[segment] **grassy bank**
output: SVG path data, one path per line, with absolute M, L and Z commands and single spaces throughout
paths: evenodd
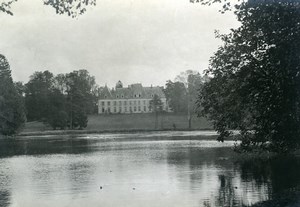
M 146 129 L 151 130 L 155 129 L 155 114 L 117 114 L 115 115 L 94 115 L 89 117 L 89 122 L 86 130 L 103 129 Z M 188 122 L 186 114 L 176 114 L 166 113 L 168 114 L 158 115 L 157 129 L 163 130 L 164 129 L 174 129 L 174 127 L 179 130 L 188 129 Z M 206 119 L 202 118 L 193 117 L 192 122 L 192 129 L 211 129 L 211 125 L 209 123 Z
M 125 114 L 103 115 L 93 115 L 89 116 L 88 126 L 83 130 L 52 130 L 52 128 L 40 122 L 27 122 L 21 134 L 22 135 L 41 134 L 68 134 L 91 133 L 121 132 L 151 131 L 163 130 L 188 130 L 188 122 L 186 114 L 177 114 L 167 113 L 169 114 L 158 115 L 157 128 L 155 128 L 155 114 Z M 211 125 L 205 118 L 192 117 L 192 130 L 203 130 L 212 129 Z

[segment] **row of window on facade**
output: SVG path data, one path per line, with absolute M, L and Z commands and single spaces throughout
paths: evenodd
M 102 113 L 108 112 L 109 113 L 113 113 L 111 112 L 117 113 L 120 112 L 118 113 L 127 112 L 147 112 L 147 107 L 145 106 L 143 107 L 139 106 L 136 106 L 132 107 L 128 107 L 130 108 L 124 107 L 124 111 L 122 111 L 122 107 L 116 108 L 118 107 L 114 107 L 112 112 L 110 106 L 109 108 L 108 106 L 107 111 L 105 111 L 105 108 L 102 108 Z
M 137 105 L 135 104 L 141 105 L 142 102 L 143 105 L 150 104 L 150 99 L 149 101 L 143 100 L 144 101 L 138 100 L 134 100 L 132 101 L 127 101 L 129 102 L 125 101 L 106 101 L 107 105 L 108 106 L 112 105 L 111 104 L 115 106 L 116 106 L 118 102 L 118 105 L 127 105 L 127 103 L 130 105 Z M 103 106 L 105 106 L 105 101 L 102 101 L 101 104 Z
M 140 98 L 141 96 L 141 94 L 136 94 L 133 96 L 133 95 L 130 97 L 134 98 L 132 97 L 136 98 Z M 120 95 L 116 95 L 116 98 L 124 98 L 124 95 L 118 96 Z M 154 94 L 151 94 L 152 99 L 154 96 Z M 104 97 L 105 98 L 107 98 L 106 94 Z

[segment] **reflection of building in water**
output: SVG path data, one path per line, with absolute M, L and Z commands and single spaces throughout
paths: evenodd
M 152 87 L 143 87 L 142 84 L 134 84 L 130 85 L 126 88 L 123 88 L 123 85 L 121 81 L 117 81 L 116 88 L 111 90 L 106 86 L 101 90 L 99 94 L 98 107 L 98 114 L 117 113 L 147 113 L 151 112 L 150 107 L 150 102 L 156 94 L 162 102 L 164 111 L 169 111 L 169 109 L 165 95 L 163 91 L 163 87 L 156 86 L 156 87 L 150 86 Z

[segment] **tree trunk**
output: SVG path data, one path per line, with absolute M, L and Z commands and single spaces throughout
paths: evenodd
M 188 127 L 190 131 L 192 127 L 191 125 L 192 123 L 191 124 L 192 119 L 191 115 L 189 115 L 188 120 Z
M 159 113 L 155 112 L 155 129 L 157 129 L 158 121 L 158 114 Z
M 163 121 L 164 123 L 163 116 L 164 118 L 164 113 L 161 113 L 161 128 L 163 131 L 164 125 L 164 124 Z

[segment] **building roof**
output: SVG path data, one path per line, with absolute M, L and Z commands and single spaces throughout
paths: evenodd
M 130 85 L 126 88 L 118 88 L 110 90 L 106 85 L 100 93 L 99 96 L 100 99 L 152 99 L 154 95 L 158 95 L 161 98 L 165 98 L 165 95 L 163 91 L 163 87 L 155 86 L 157 87 L 143 87 L 142 84 L 139 83 Z

